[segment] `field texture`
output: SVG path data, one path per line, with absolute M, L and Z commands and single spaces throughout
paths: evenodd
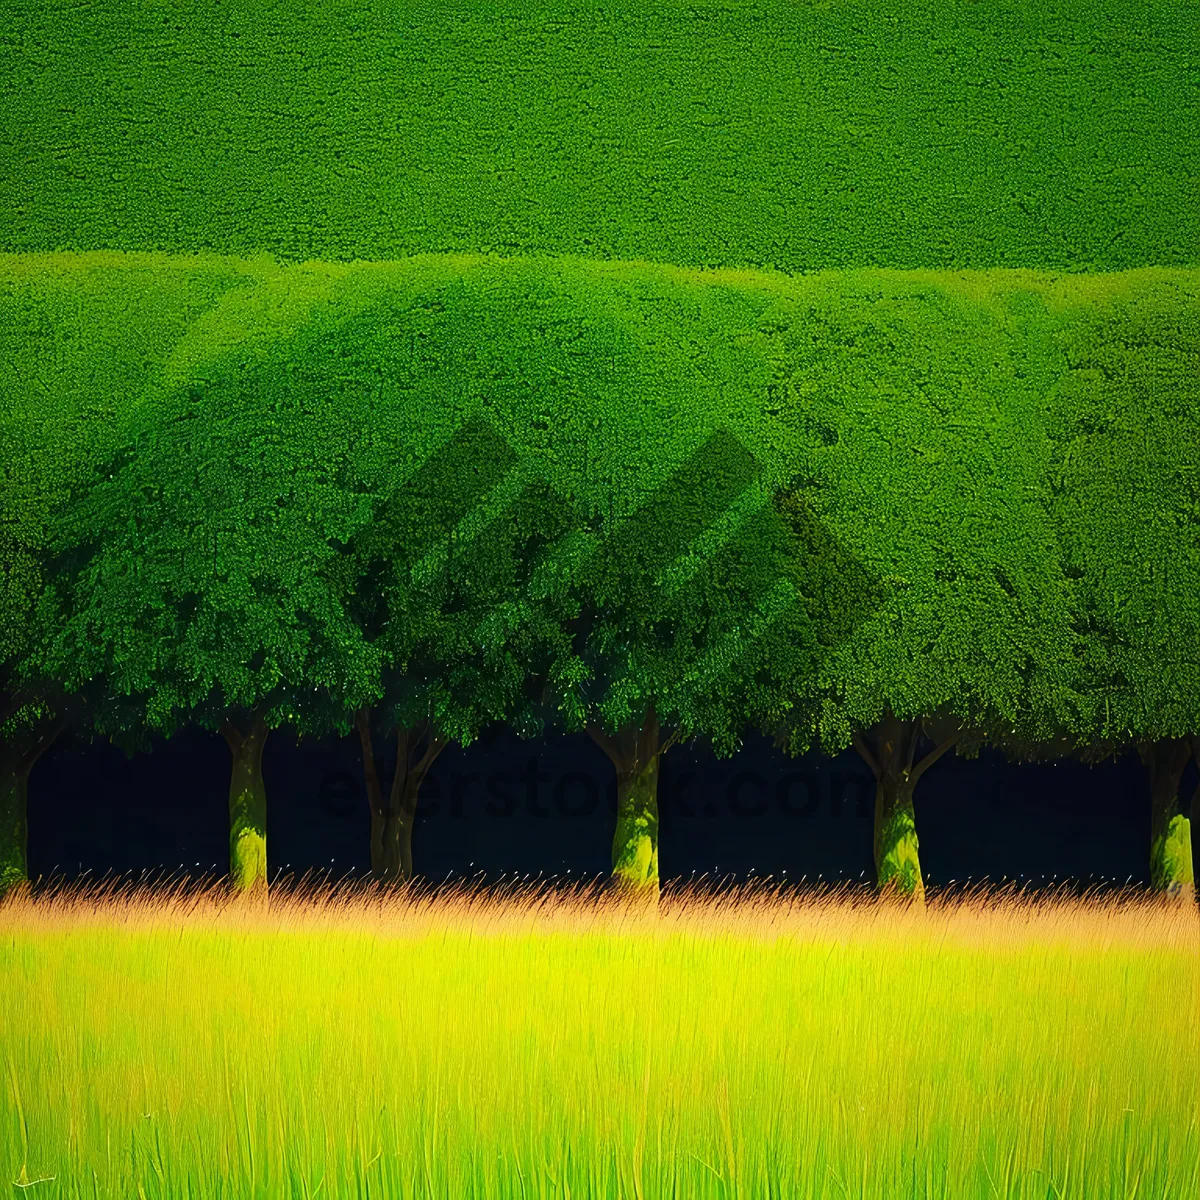
M 210 0 L 106 0 L 81 6 L 4 0 L 0 45 L 0 250 L 121 249 L 274 253 L 285 259 L 389 259 L 426 251 L 562 254 L 802 271 L 826 267 L 1044 267 L 1091 271 L 1197 263 L 1200 217 L 1194 182 L 1200 166 L 1200 10 L 1192 0 L 1050 0 L 1034 5 L 1008 0 L 826 0 L 532 5 L 486 0 L 446 9 L 417 0 L 259 0 L 251 5 Z
M 924 920 L 845 895 L 799 899 L 758 890 L 737 900 L 669 894 L 656 918 L 544 893 L 389 900 L 342 893 L 247 910 L 199 893 L 19 901 L 0 909 L 1 1170 L 15 1193 L 47 1197 L 947 1197 L 1016 1198 L 1194 1197 L 1200 1190 L 1198 995 L 1195 912 L 1167 912 L 1139 900 L 935 903 Z

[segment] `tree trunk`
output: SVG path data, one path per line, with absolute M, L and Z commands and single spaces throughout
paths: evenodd
M 916 785 L 921 775 L 959 739 L 960 731 L 952 732 L 914 766 L 915 751 L 922 732 L 922 721 L 915 719 L 899 719 L 889 712 L 870 729 L 854 734 L 854 745 L 875 775 L 877 786 L 874 822 L 874 856 L 877 884 L 882 893 L 925 906 L 925 889 L 919 858 L 919 841 L 916 829 L 913 799 Z
M 28 768 L 6 757 L 0 772 L 0 896 L 19 890 L 27 883 L 27 792 Z
M 381 843 L 380 878 L 405 882 L 413 878 L 412 835 L 420 783 L 411 772 L 407 775 L 398 767 L 394 780 L 387 813 L 381 818 Z
M 612 761 L 617 774 L 617 817 L 612 849 L 612 879 L 615 891 L 623 898 L 657 904 L 660 888 L 658 861 L 658 817 L 657 791 L 660 757 L 674 742 L 676 735 L 661 744 L 658 719 L 652 704 L 641 727 L 628 725 L 614 735 L 607 734 L 596 724 L 589 724 L 588 731 Z
M 874 822 L 874 853 L 878 887 L 884 892 L 895 892 L 921 906 L 925 901 L 925 892 L 919 857 L 919 841 L 915 826 L 913 799 L 914 786 L 905 770 L 886 771 L 878 778 Z
M 243 734 L 228 718 L 220 729 L 231 749 L 232 765 L 229 801 L 230 819 L 230 879 L 234 887 L 243 892 L 265 893 L 267 885 L 266 816 L 266 793 L 261 767 L 262 753 L 268 731 L 263 715 L 256 708 L 252 714 L 249 731 Z
M 1190 822 L 1181 802 L 1180 783 L 1192 751 L 1191 745 L 1187 739 L 1164 739 L 1138 747 L 1148 771 L 1151 803 L 1151 843 L 1150 860 L 1152 888 L 1170 898 L 1190 905 L 1194 899 L 1194 882 Z
M 397 725 L 397 763 L 391 786 L 385 798 L 377 770 L 368 709 L 363 707 L 356 715 L 356 724 L 362 744 L 365 782 L 371 817 L 371 871 L 374 878 L 390 883 L 409 881 L 413 875 L 412 834 L 420 787 L 437 756 L 447 743 L 447 739 L 431 732 L 431 724 L 427 719 L 411 730 Z M 426 743 L 425 750 L 414 763 L 413 758 L 423 739 Z
M 657 804 L 658 756 L 654 754 L 646 761 L 639 759 L 625 770 L 617 773 L 617 818 L 612 848 L 612 870 L 618 889 L 632 893 L 653 892 L 656 898 L 659 886 L 658 851 L 658 808 Z
M 23 890 L 28 883 L 27 849 L 28 845 L 27 800 L 29 775 L 34 765 L 65 728 L 65 720 L 60 717 L 33 735 L 32 745 L 6 747 L 0 755 L 0 898 Z

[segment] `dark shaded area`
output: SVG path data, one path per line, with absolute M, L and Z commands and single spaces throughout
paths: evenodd
M 921 780 L 916 802 L 923 866 L 930 883 L 1039 876 L 1148 882 L 1149 805 L 1145 772 L 1133 753 L 1092 767 L 1073 762 L 1023 766 L 986 752 L 974 761 L 948 755 Z M 666 754 L 661 777 L 661 868 L 664 879 L 701 873 L 845 879 L 870 878 L 873 782 L 858 755 L 788 757 L 757 736 L 734 758 L 723 760 L 684 744 Z M 437 760 L 423 795 L 413 842 L 418 873 L 436 881 L 451 876 L 532 874 L 590 876 L 607 871 L 614 820 L 615 783 L 610 763 L 584 734 L 524 742 L 502 727 L 467 749 L 452 745 Z M 191 729 L 131 760 L 106 743 L 66 737 L 37 765 L 30 779 L 30 875 L 154 871 L 224 872 L 227 864 L 228 749 L 218 735 Z M 268 842 L 272 871 L 326 869 L 336 877 L 369 867 L 368 816 L 357 738 L 296 744 L 292 734 L 276 731 L 268 739 L 263 762 L 269 797 Z M 1185 796 L 1197 786 L 1193 764 L 1184 776 Z

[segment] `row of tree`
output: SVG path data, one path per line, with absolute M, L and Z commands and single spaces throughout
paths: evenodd
M 0 872 L 8 885 L 24 878 L 28 770 L 67 724 L 135 750 L 189 722 L 220 732 L 231 749 L 230 875 L 242 887 L 266 885 L 264 747 L 271 729 L 358 737 L 371 809 L 372 871 L 388 880 L 412 875 L 412 824 L 422 779 L 449 740 L 468 745 L 489 722 L 508 722 L 524 737 L 587 729 L 618 773 L 613 878 L 640 896 L 658 892 L 656 772 L 676 740 L 703 738 L 727 756 L 749 728 L 768 732 L 790 753 L 855 745 L 876 776 L 875 860 L 881 886 L 923 900 L 913 803 L 916 782 L 942 754 L 995 746 L 1018 758 L 1101 757 L 1137 746 L 1149 767 L 1152 881 L 1175 897 L 1192 896 L 1190 827 L 1178 786 L 1200 730 L 1200 385 L 1194 367 L 1200 312 L 1185 272 L 1073 281 L 943 278 L 871 271 L 755 280 L 622 264 L 479 261 L 277 267 L 220 262 L 152 265 L 135 288 L 119 262 L 94 263 L 50 280 L 32 270 L 7 292 L 15 338 L 4 394 L 3 794 Z M 379 737 L 397 740 L 397 769 L 389 781 L 377 769 Z

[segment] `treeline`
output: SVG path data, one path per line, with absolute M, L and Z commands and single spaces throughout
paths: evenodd
M 855 746 L 876 776 L 875 861 L 881 887 L 923 900 L 913 790 L 939 756 L 994 746 L 1017 758 L 1103 757 L 1136 746 L 1149 769 L 1148 850 L 1154 887 L 1191 900 L 1191 833 L 1180 781 L 1200 734 L 1200 272 L 1159 268 L 1104 275 L 859 270 L 791 276 L 572 259 L 427 256 L 398 262 L 280 266 L 271 260 L 103 253 L 0 258 L 0 422 L 4 437 L 1 866 L 6 887 L 25 879 L 27 778 L 39 756 L 67 726 L 136 751 L 190 722 L 222 735 L 230 748 L 230 875 L 239 886 L 266 886 L 264 742 L 276 729 L 359 740 L 370 807 L 372 873 L 392 881 L 413 875 L 411 832 L 422 782 L 441 748 L 503 721 L 527 738 L 587 729 L 618 776 L 613 879 L 636 895 L 656 894 L 658 761 L 680 739 L 705 739 L 720 756 L 734 753 L 747 729 L 766 731 L 789 753 Z M 392 779 L 376 766 L 385 738 L 399 749 Z

